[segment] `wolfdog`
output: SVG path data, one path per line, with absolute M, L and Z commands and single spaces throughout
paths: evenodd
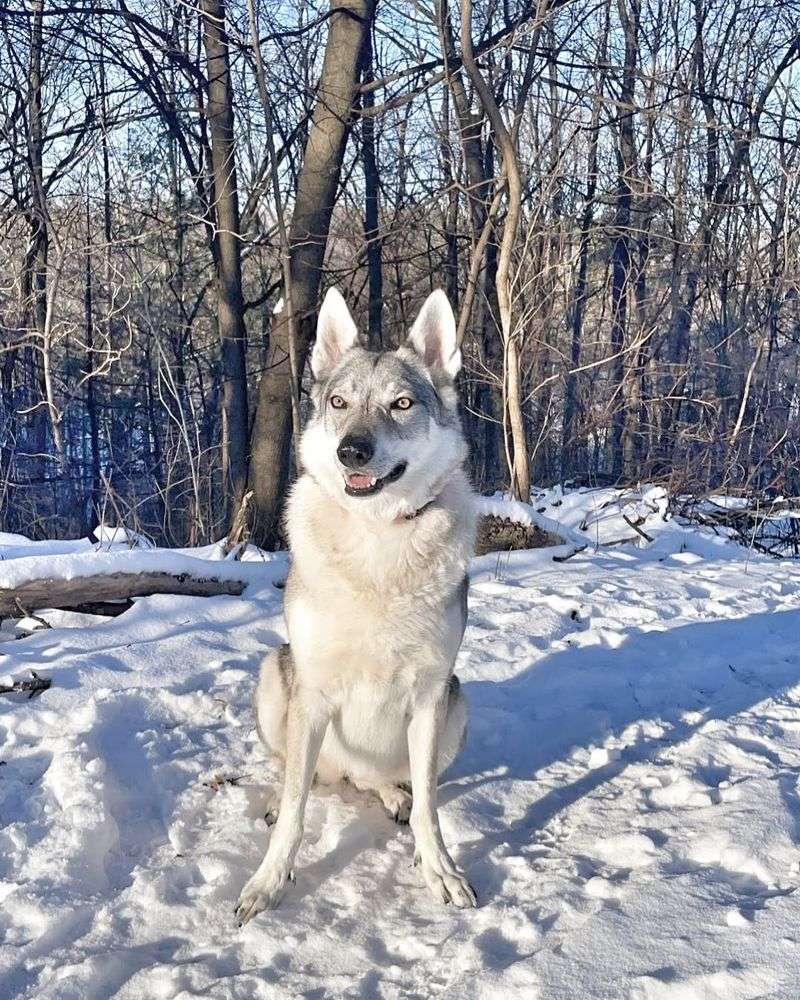
M 437 777 L 459 753 L 465 733 L 466 705 L 453 667 L 467 621 L 467 564 L 473 552 L 476 514 L 473 494 L 463 467 L 467 450 L 460 424 L 454 380 L 461 364 L 453 314 L 445 293 L 436 290 L 427 298 L 404 345 L 395 351 L 371 352 L 359 346 L 356 326 L 340 293 L 331 288 L 321 307 L 311 361 L 313 414 L 299 444 L 302 472 L 288 500 L 286 521 L 293 561 L 285 589 L 285 616 L 290 643 L 268 654 L 262 666 L 254 700 L 258 732 L 267 749 L 284 761 L 284 780 L 278 814 L 264 859 L 242 890 L 235 912 L 240 925 L 281 900 L 302 836 L 304 811 L 312 779 L 325 783 L 347 780 L 360 789 L 374 791 L 397 822 L 411 822 L 420 871 L 435 899 L 461 907 L 476 906 L 475 893 L 444 845 L 437 812 Z

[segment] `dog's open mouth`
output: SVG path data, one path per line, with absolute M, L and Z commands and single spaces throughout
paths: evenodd
M 407 463 L 401 462 L 384 477 L 379 478 L 363 473 L 350 472 L 345 475 L 345 491 L 348 495 L 361 497 L 373 495 L 379 492 L 384 486 L 397 480 L 402 476 L 406 469 Z

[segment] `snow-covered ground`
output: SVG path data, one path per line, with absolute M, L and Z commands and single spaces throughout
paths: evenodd
M 54 628 L 0 644 L 0 675 L 23 676 L 32 668 L 54 681 L 51 689 L 32 701 L 0 695 L 0 997 L 81 998 L 495 998 L 690 1000 L 797 997 L 800 988 L 800 564 L 766 559 L 691 529 L 660 521 L 658 492 L 641 498 L 657 510 L 640 523 L 654 541 L 592 548 L 634 533 L 599 493 L 540 497 L 538 517 L 562 524 L 571 546 L 474 560 L 470 622 L 458 668 L 470 706 L 469 742 L 441 785 L 444 836 L 478 892 L 480 909 L 462 912 L 433 903 L 412 866 L 412 833 L 392 823 L 378 802 L 349 788 L 312 792 L 296 878 L 281 906 L 238 930 L 232 914 L 238 891 L 261 857 L 267 836 L 262 805 L 274 776 L 253 730 L 249 699 L 261 654 L 282 636 L 280 577 L 284 558 L 247 562 L 248 589 L 242 598 L 148 597 L 116 620 L 53 613 Z M 27 549 L 24 538 L 0 538 L 0 587 L 39 572 L 65 572 L 63 560 L 102 558 L 77 547 Z M 591 546 L 564 563 L 553 562 L 583 538 Z

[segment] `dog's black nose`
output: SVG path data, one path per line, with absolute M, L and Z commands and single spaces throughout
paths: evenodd
M 364 466 L 372 457 L 374 453 L 374 448 L 372 440 L 366 436 L 354 434 L 348 434 L 342 440 L 337 449 L 337 455 L 342 464 L 349 468 L 359 468 Z

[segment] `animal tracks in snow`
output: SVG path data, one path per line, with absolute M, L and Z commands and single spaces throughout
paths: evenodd
M 697 779 L 685 774 L 680 774 L 676 776 L 662 777 L 657 786 L 648 791 L 647 800 L 650 806 L 656 809 L 702 808 L 709 807 L 738 797 L 738 791 L 727 782 L 723 782 L 720 786 L 712 787 Z

